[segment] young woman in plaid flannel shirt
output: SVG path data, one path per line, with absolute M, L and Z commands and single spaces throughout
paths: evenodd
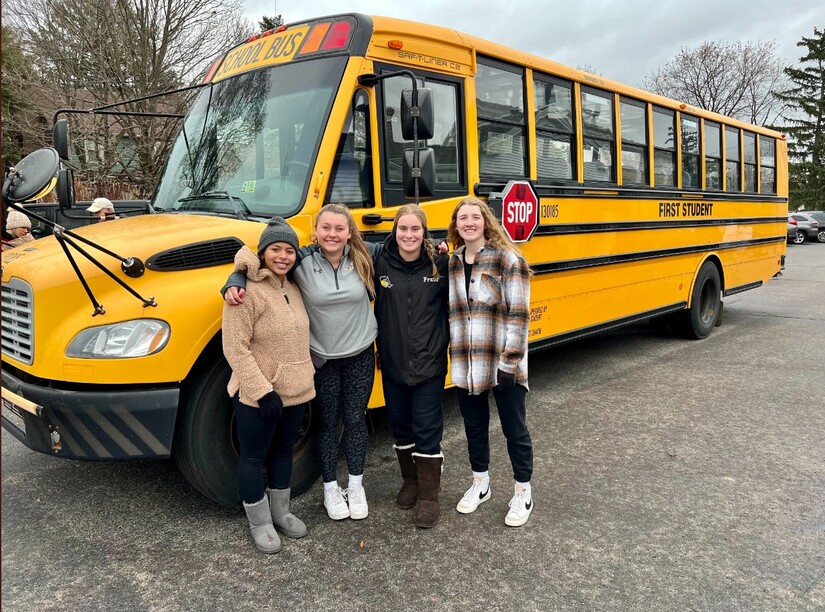
M 465 425 L 473 482 L 457 506 L 457 512 L 470 514 L 491 496 L 489 478 L 489 391 L 494 395 L 515 478 L 515 491 L 504 522 L 510 526 L 520 526 L 526 522 L 533 508 L 530 483 L 533 459 L 532 444 L 526 421 L 526 394 L 528 390 L 527 353 L 530 299 L 530 270 L 524 258 L 505 233 L 489 206 L 479 198 L 467 197 L 455 207 L 448 230 L 448 239 L 456 247 L 449 261 L 449 301 L 451 380 L 458 388 L 459 405 Z

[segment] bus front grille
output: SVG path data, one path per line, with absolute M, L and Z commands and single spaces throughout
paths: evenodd
M 233 262 L 235 255 L 244 243 L 235 237 L 222 239 L 205 241 L 181 246 L 158 253 L 149 258 L 146 263 L 147 268 L 154 271 L 180 271 L 228 264 Z
M 32 288 L 28 283 L 16 278 L 12 278 L 9 282 L 2 285 L 2 350 L 3 354 L 27 365 L 31 365 L 33 361 L 34 331 L 33 318 L 34 313 Z

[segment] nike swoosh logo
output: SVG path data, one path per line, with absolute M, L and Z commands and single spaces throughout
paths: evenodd
M 531 509 L 532 505 L 532 499 L 531 501 L 525 504 L 525 509 L 529 511 Z
M 489 492 L 489 488 L 487 491 L 479 493 L 479 499 L 484 499 L 482 498 L 486 497 Z

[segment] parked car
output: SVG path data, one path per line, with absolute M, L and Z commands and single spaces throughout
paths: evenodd
M 797 239 L 799 235 L 800 239 L 800 243 L 804 241 L 805 237 L 804 233 L 800 233 L 798 229 L 798 225 L 796 220 L 790 217 L 789 214 L 787 225 L 787 242 L 797 244 Z
M 819 225 L 817 237 L 817 241 L 821 243 L 825 243 L 825 212 L 821 211 L 806 211 L 805 213 L 814 219 L 819 222 Z
M 798 234 L 797 239 L 793 242 L 800 244 L 805 241 L 817 241 L 819 232 L 819 222 L 807 213 L 803 212 L 795 212 L 789 214 L 789 220 L 792 219 L 797 222 Z M 800 239 L 799 234 L 803 235 Z

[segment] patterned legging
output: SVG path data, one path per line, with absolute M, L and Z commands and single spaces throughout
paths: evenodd
M 365 415 L 374 380 L 375 361 L 373 348 L 371 344 L 362 352 L 346 358 L 328 360 L 315 374 L 316 397 L 313 403 L 320 411 L 320 429 L 318 437 L 318 450 L 321 462 L 324 483 L 337 480 L 338 440 L 338 421 L 343 418 L 344 430 L 344 443 L 349 474 L 358 475 L 363 474 L 367 445 L 367 431 Z

